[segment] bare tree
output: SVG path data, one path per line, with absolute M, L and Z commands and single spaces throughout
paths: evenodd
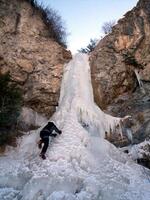
M 108 34 L 112 32 L 112 28 L 116 23 L 114 20 L 113 21 L 105 22 L 102 27 L 102 32 L 103 30 L 104 34 Z

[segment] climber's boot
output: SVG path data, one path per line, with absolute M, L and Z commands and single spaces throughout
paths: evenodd
M 41 153 L 40 156 L 44 161 L 46 158 L 45 154 Z

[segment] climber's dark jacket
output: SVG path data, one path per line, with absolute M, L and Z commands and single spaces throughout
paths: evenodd
M 42 149 L 41 154 L 45 154 L 47 150 L 49 143 L 49 136 L 54 137 L 58 136 L 57 135 L 55 132 L 59 133 L 60 134 L 63 132 L 57 128 L 53 122 L 48 122 L 48 124 L 41 130 L 40 135 L 41 139 L 40 142 L 41 144 L 44 143 L 44 145 Z M 52 132 L 55 131 L 54 133 Z
M 50 136 L 54 137 L 58 134 L 54 133 L 56 132 L 58 133 L 61 134 L 61 130 L 59 130 L 53 122 L 48 122 L 48 124 L 41 130 L 40 135 L 41 138 L 48 138 Z

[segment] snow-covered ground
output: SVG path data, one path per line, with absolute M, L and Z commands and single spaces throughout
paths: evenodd
M 104 139 L 105 133 L 120 133 L 120 118 L 115 118 L 105 114 L 95 105 L 93 98 L 93 93 L 91 84 L 90 69 L 87 55 L 77 54 L 69 64 L 64 67 L 64 73 L 61 90 L 59 105 L 56 112 L 51 118 L 62 131 L 61 135 L 53 139 L 47 152 L 47 159 L 42 161 L 39 157 L 39 150 L 36 143 L 39 138 L 40 129 L 22 137 L 18 142 L 18 147 L 14 149 L 9 149 L 4 156 L 0 156 L 0 200 L 150 200 L 150 184 L 146 176 L 141 169 L 141 167 L 133 162 L 126 155 L 122 153 L 114 146 Z

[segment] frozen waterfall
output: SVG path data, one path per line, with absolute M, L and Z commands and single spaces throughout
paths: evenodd
M 39 157 L 39 150 L 36 143 L 39 137 L 40 129 L 22 137 L 18 141 L 18 147 L 8 150 L 5 155 L 0 157 L 0 199 L 3 200 L 113 200 L 149 200 L 150 194 L 150 184 L 147 179 L 147 176 L 143 172 L 142 167 L 136 164 L 126 155 L 122 153 L 114 146 L 104 139 L 105 133 L 111 133 L 118 134 L 121 130 L 120 123 L 121 119 L 110 116 L 102 112 L 94 102 L 91 82 L 90 69 L 87 55 L 81 54 L 77 54 L 68 64 L 64 66 L 64 71 L 58 108 L 50 120 L 55 121 L 56 125 L 62 130 L 62 134 L 56 138 L 53 139 L 47 152 L 47 159 L 43 161 Z M 150 170 L 145 170 L 147 174 Z

